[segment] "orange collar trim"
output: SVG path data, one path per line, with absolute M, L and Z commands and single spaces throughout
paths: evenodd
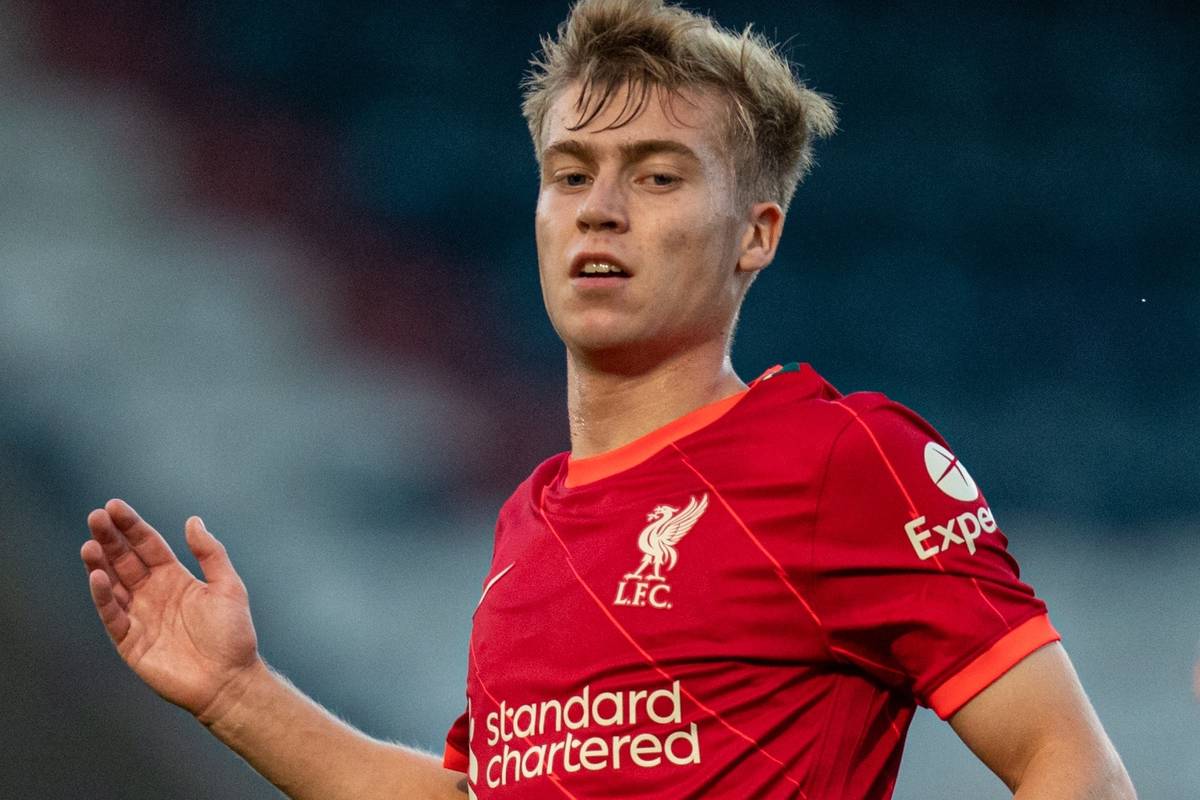
M 579 459 L 569 458 L 564 483 L 566 487 L 571 488 L 590 483 L 626 470 L 638 465 L 674 442 L 714 422 L 734 407 L 749 392 L 748 388 L 735 394 L 697 409 L 625 445 L 598 455 Z

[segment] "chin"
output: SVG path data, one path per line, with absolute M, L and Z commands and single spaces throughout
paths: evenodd
M 563 338 L 567 348 L 577 355 L 590 358 L 617 355 L 623 352 L 638 349 L 641 343 L 636 339 L 632 339 L 612 332 L 589 331 L 582 334 Z
M 638 332 L 632 329 L 628 319 L 622 319 L 616 314 L 606 311 L 593 310 L 587 313 L 573 315 L 564 325 L 555 325 L 560 337 L 569 348 L 578 351 L 605 350 L 635 345 L 639 339 Z
M 610 331 L 603 332 L 589 331 L 588 334 L 568 339 L 564 337 L 567 348 L 577 362 L 611 373 L 630 375 L 641 374 L 657 366 L 673 352 L 673 348 L 661 340 Z

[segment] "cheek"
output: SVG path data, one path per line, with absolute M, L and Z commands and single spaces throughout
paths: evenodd
M 702 237 L 697 235 L 697 231 L 689 230 L 687 226 L 675 225 L 668 225 L 662 230 L 657 238 L 661 248 L 668 253 L 674 253 L 689 252 L 697 249 L 698 241 Z
M 552 257 L 555 228 L 544 215 L 540 206 L 535 216 L 534 232 L 535 236 L 535 244 L 538 256 L 539 266 Z
M 674 263 L 674 271 L 678 276 L 689 275 L 693 281 L 706 275 L 718 280 L 722 271 L 721 265 L 727 258 L 724 248 L 724 239 L 718 225 L 709 220 L 700 221 L 693 219 L 665 222 L 659 227 L 654 236 L 655 246 L 665 263 Z
M 692 215 L 676 213 L 659 213 L 646 215 L 650 224 L 646 228 L 647 236 L 640 237 L 645 245 L 667 263 L 676 262 L 685 257 L 690 261 L 692 256 L 705 249 L 705 241 L 708 237 L 705 228 L 705 221 Z
M 572 230 L 571 219 L 572 211 L 561 198 L 554 199 L 541 196 L 536 207 L 534 225 L 536 242 L 539 249 L 543 247 L 551 247 L 556 241 L 560 240 Z

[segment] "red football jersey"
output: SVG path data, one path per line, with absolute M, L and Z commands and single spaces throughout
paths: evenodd
M 563 453 L 538 466 L 499 513 L 492 566 L 473 620 L 467 686 L 468 709 L 448 734 L 445 766 L 466 772 L 477 798 L 795 798 L 848 800 L 891 797 L 907 729 L 918 702 L 947 717 L 1032 651 L 1057 639 L 1043 604 L 1021 580 L 992 513 L 971 476 L 935 431 L 916 414 L 876 393 L 842 396 L 806 365 L 771 369 L 747 390 L 689 414 L 626 446 L 593 458 L 573 460 Z

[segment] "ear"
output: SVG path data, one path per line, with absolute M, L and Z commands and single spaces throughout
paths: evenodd
M 754 273 L 768 266 L 774 258 L 782 232 L 785 214 L 776 202 L 761 202 L 752 206 L 742 239 L 737 267 L 738 271 Z

